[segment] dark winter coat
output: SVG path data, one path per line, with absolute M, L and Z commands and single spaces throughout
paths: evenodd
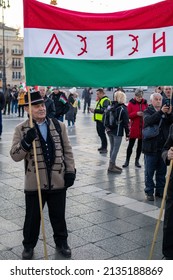
M 67 113 L 69 109 L 69 104 L 66 96 L 65 93 L 61 92 L 60 92 L 56 94 L 53 92 L 51 96 L 51 99 L 54 101 L 56 113 L 55 112 L 55 117 L 57 118 Z
M 5 104 L 5 100 L 4 95 L 1 91 L 0 94 L 0 110 L 3 110 Z
M 54 101 L 49 98 L 50 97 L 45 96 L 44 101 L 45 99 L 45 103 L 46 109 L 47 117 L 51 118 L 55 117 L 55 106 Z
M 124 129 L 125 131 L 126 137 L 129 137 L 129 118 L 127 108 L 125 104 L 119 104 L 118 102 L 114 101 L 113 100 L 112 104 L 117 111 L 116 110 L 117 117 L 115 118 L 119 121 L 117 121 L 117 125 L 112 129 L 106 129 L 108 133 L 111 133 L 116 136 L 124 136 Z
M 74 115 L 75 111 L 73 105 L 75 101 L 74 96 L 73 98 L 73 94 L 70 94 L 68 98 L 69 108 L 69 109 L 65 116 L 65 119 L 70 121 L 74 121 Z
M 142 111 L 143 111 L 148 107 L 147 100 L 144 99 L 143 98 L 141 102 L 136 102 L 138 101 L 134 98 L 130 100 L 127 107 L 130 120 L 130 138 L 135 138 L 142 139 L 142 135 L 143 121 L 143 117 L 137 115 L 137 112 Z
M 159 135 L 153 138 L 144 140 L 143 138 L 142 143 L 142 152 L 145 154 L 155 154 L 159 151 L 162 151 L 164 145 L 168 137 L 170 125 L 173 123 L 173 113 L 169 114 L 164 114 L 161 110 L 157 111 L 155 109 L 153 106 L 154 105 L 149 105 L 147 109 L 144 112 L 144 127 L 151 126 L 155 124 L 159 124 L 159 123 L 162 118 L 162 122 L 160 127 L 160 131 Z

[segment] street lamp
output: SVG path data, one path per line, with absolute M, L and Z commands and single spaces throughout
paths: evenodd
M 3 92 L 5 95 L 6 87 L 6 67 L 5 62 L 6 64 L 5 59 L 6 61 L 5 56 L 5 31 L 4 16 L 4 9 L 9 8 L 10 8 L 9 0 L 8 1 L 2 0 L 0 0 L 0 6 L 2 9 L 2 28 L 3 44 L 3 69 L 2 73 L 3 72 L 2 76 Z

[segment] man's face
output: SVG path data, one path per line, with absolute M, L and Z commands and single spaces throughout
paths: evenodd
M 164 92 L 167 97 L 167 98 L 171 99 L 172 95 L 172 88 L 168 86 L 167 85 L 164 89 Z
M 99 100 L 104 96 L 103 92 L 97 91 L 97 100 Z
M 44 87 L 40 87 L 39 90 L 42 97 L 44 98 L 46 94 L 45 88 Z
M 162 97 L 160 96 L 155 96 L 152 101 L 152 104 L 155 108 L 160 109 L 162 105 Z
M 46 110 L 45 103 L 40 103 L 42 104 L 32 105 L 31 107 L 32 117 L 35 121 L 39 123 L 43 121 L 44 121 L 44 120 L 46 116 Z M 29 106 L 27 106 L 26 108 L 25 106 L 25 110 L 29 115 Z
M 59 89 L 54 89 L 54 93 L 57 94 L 59 93 Z

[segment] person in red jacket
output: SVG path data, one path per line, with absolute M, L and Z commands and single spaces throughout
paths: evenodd
M 129 164 L 130 159 L 136 139 L 138 139 L 137 144 L 136 155 L 135 162 L 135 166 L 139 168 L 141 167 L 139 160 L 141 154 L 142 146 L 142 138 L 143 118 L 143 112 L 148 106 L 147 102 L 148 101 L 143 98 L 143 91 L 140 89 L 136 89 L 135 93 L 135 97 L 130 100 L 127 107 L 130 120 L 130 130 L 129 143 L 127 149 L 126 156 L 126 160 L 123 166 L 124 168 L 128 166 Z

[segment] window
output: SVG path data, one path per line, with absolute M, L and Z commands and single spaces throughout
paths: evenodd
M 21 80 L 21 72 L 12 72 L 12 79 L 15 80 Z
M 15 58 L 13 58 L 12 61 L 12 66 L 17 66 L 15 67 L 20 66 L 21 66 L 21 59 Z

